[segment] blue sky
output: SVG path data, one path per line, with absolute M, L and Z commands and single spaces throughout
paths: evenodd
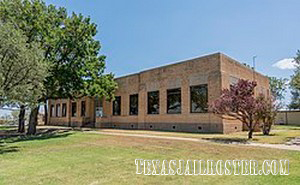
M 272 76 L 288 77 L 292 74 L 292 70 L 284 70 L 271 66 L 276 62 L 283 59 L 294 57 L 300 42 L 299 32 L 300 28 L 300 10 L 300 0 L 230 0 L 212 0 L 208 1 L 194 0 L 153 0 L 149 1 L 141 0 L 128 0 L 124 1 L 110 0 L 79 1 L 73 0 L 46 0 L 46 2 L 65 7 L 69 10 L 89 16 L 98 26 L 99 33 L 96 38 L 101 41 L 102 47 L 101 53 L 107 55 L 107 71 L 114 72 L 117 76 L 137 72 L 141 70 L 192 57 L 215 52 L 222 52 L 242 62 L 252 64 L 252 56 L 257 54 L 257 70 L 265 74 Z
M 97 39 L 101 41 L 102 46 L 101 53 L 107 56 L 107 72 L 112 72 L 119 76 L 137 72 L 141 70 L 193 57 L 216 52 L 222 52 L 240 61 L 252 65 L 252 57 L 257 54 L 256 65 L 258 71 L 270 76 L 289 77 L 292 73 L 292 69 L 281 69 L 272 65 L 281 60 L 281 68 L 288 66 L 290 60 L 284 60 L 295 56 L 297 49 L 300 49 L 300 38 L 299 34 L 300 26 L 300 0 L 294 0 L 189 0 L 128 0 L 124 1 L 118 0 L 46 0 L 47 4 L 53 4 L 66 7 L 69 12 L 75 11 L 91 17 L 92 21 L 98 25 Z

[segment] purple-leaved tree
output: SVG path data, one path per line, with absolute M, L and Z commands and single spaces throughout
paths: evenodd
M 220 97 L 210 104 L 210 109 L 212 112 L 221 116 L 225 119 L 234 119 L 239 120 L 248 127 L 248 138 L 251 139 L 252 137 L 255 126 L 259 123 L 258 112 L 258 99 L 255 98 L 254 94 L 254 90 L 257 84 L 251 81 L 240 79 L 237 84 L 231 85 L 229 89 L 224 89 Z

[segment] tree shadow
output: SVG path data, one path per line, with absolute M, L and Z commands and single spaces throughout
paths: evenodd
M 0 145 L 0 155 L 7 153 L 18 152 L 19 151 L 19 147 L 15 146 L 8 146 L 1 144 Z
M 44 128 L 46 129 L 38 129 L 36 135 L 28 135 L 17 133 L 17 131 L 11 131 L 5 132 L 7 133 L 3 135 L 3 131 L 0 137 L 0 155 L 7 153 L 18 152 L 20 147 L 16 146 L 9 146 L 10 144 L 22 142 L 27 141 L 43 140 L 60 138 L 64 138 L 69 136 L 73 134 L 70 130 L 50 129 Z
M 202 139 L 218 143 L 227 144 L 245 144 L 249 143 L 248 140 L 249 139 L 243 138 L 230 138 L 216 137 L 214 138 L 202 138 Z

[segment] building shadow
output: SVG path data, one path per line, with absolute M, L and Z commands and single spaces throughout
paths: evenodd
M 248 143 L 248 139 L 244 138 L 229 138 L 217 137 L 215 138 L 202 138 L 202 139 L 218 143 L 227 144 L 231 144 L 235 143 L 242 144 L 246 144 Z

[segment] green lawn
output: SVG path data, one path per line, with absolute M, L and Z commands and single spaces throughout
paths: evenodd
M 275 127 L 274 125 L 269 136 L 265 136 L 260 132 L 255 132 L 252 140 L 248 140 L 247 132 L 243 131 L 244 132 L 237 132 L 228 134 L 224 134 L 194 133 L 167 132 L 161 131 L 153 131 L 137 130 L 131 131 L 133 130 L 126 130 L 106 129 L 102 129 L 102 131 L 109 132 L 127 133 L 134 134 L 145 134 L 150 135 L 167 136 L 180 137 L 197 138 L 211 141 L 230 142 L 234 141 L 239 142 L 245 142 L 249 141 L 261 143 L 274 144 L 283 144 L 292 139 L 298 136 L 299 138 L 300 134 L 300 126 L 277 125 Z
M 300 152 L 294 151 L 250 147 L 212 143 L 208 143 L 154 139 L 149 139 L 134 137 L 109 136 L 105 135 L 79 132 L 80 131 L 71 131 L 29 138 L 2 139 L 0 144 L 0 184 L 12 184 L 16 185 L 37 184 L 131 184 L 232 184 L 300 184 Z M 181 159 L 185 160 L 190 159 L 210 159 L 217 160 L 221 159 L 225 160 L 232 159 L 255 159 L 261 162 L 266 159 L 290 159 L 290 176 L 233 176 L 181 176 L 177 175 L 173 176 L 147 176 L 135 174 L 136 168 L 134 162 L 136 158 L 141 159 Z

